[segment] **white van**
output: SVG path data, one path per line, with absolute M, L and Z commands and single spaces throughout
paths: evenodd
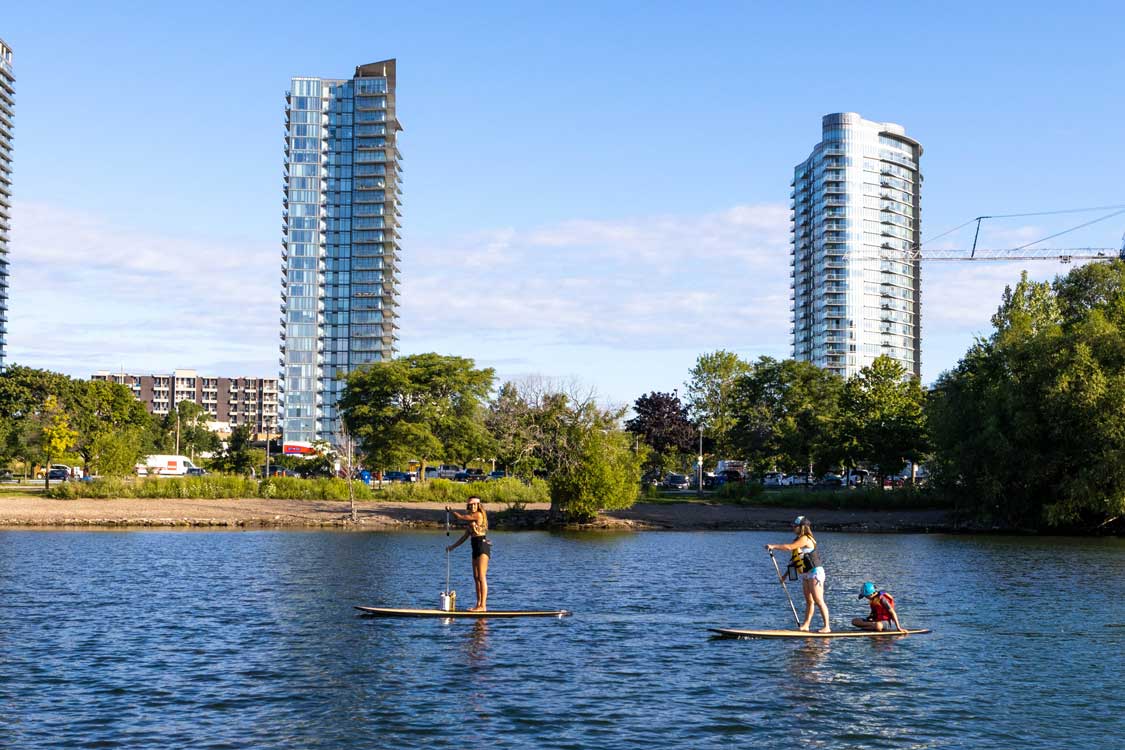
M 141 476 L 183 476 L 188 475 L 190 469 L 196 469 L 195 465 L 186 457 L 181 455 L 172 455 L 158 454 L 147 456 L 144 462 L 136 465 L 136 473 Z

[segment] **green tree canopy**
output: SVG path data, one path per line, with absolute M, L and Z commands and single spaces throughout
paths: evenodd
M 716 452 L 724 458 L 735 446 L 729 437 L 736 420 L 733 396 L 737 381 L 751 370 L 751 366 L 732 352 L 720 350 L 699 356 L 686 384 L 686 399 L 689 415 L 693 423 L 703 428 L 708 437 L 712 438 Z
M 994 334 L 976 342 L 954 369 L 941 376 L 926 407 L 935 455 L 931 462 L 936 481 L 957 498 L 963 511 L 1007 526 L 1036 527 L 1064 525 L 1094 527 L 1125 515 L 1125 262 L 1115 261 L 1085 265 L 1048 284 L 1030 281 L 1025 274 L 1014 288 L 1007 290 L 993 320 Z
M 880 477 L 895 474 L 901 470 L 905 461 L 918 464 L 927 448 L 924 408 L 924 394 L 918 379 L 908 376 L 905 367 L 897 361 L 881 355 L 844 384 L 840 421 L 842 429 L 838 432 L 837 449 L 841 451 L 843 460 L 851 467 L 860 462 L 877 467 Z
M 737 379 L 731 399 L 735 415 L 730 440 L 740 458 L 749 459 L 758 471 L 771 468 L 805 472 L 834 465 L 839 453 L 834 441 L 844 381 L 838 376 L 811 363 L 789 359 L 780 361 L 763 356 L 753 366 L 751 371 Z
M 477 369 L 471 359 L 428 353 L 381 361 L 354 371 L 349 375 L 340 403 L 348 430 L 358 442 L 370 467 L 383 468 L 403 465 L 412 460 L 420 460 L 424 465 L 435 459 L 463 462 L 490 455 L 493 443 L 484 425 L 484 406 L 494 379 L 492 368 Z

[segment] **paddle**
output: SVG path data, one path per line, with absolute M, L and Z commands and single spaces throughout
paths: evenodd
M 796 622 L 799 629 L 801 623 L 796 610 L 795 606 L 786 586 L 785 580 L 781 573 L 772 549 L 768 550 L 770 558 L 773 562 L 778 579 L 782 586 L 786 596 L 789 602 Z
M 446 555 L 446 565 L 447 571 L 445 592 L 448 594 L 450 586 L 450 555 L 447 544 Z M 445 526 L 446 536 L 450 537 L 450 512 L 448 507 L 445 512 Z

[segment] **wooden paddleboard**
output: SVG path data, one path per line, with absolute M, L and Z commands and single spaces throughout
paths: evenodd
M 449 611 L 434 609 L 389 608 L 377 607 L 356 606 L 355 608 L 368 615 L 383 617 L 400 617 L 456 619 L 506 618 L 523 617 L 562 617 L 569 616 L 571 612 L 564 610 L 542 611 L 506 611 L 502 610 L 480 611 L 459 610 Z
M 879 631 L 851 630 L 835 631 L 828 633 L 809 632 L 793 630 L 759 630 L 719 629 L 713 628 L 709 631 L 716 633 L 720 638 L 760 638 L 764 639 L 781 638 L 828 638 L 851 637 L 888 637 L 932 633 L 929 629 L 898 631 Z

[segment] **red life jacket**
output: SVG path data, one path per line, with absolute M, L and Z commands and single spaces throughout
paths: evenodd
M 891 610 L 894 606 L 894 599 L 892 595 L 884 591 L 880 591 L 875 597 L 870 600 L 871 615 L 868 619 L 875 622 L 893 620 Z

